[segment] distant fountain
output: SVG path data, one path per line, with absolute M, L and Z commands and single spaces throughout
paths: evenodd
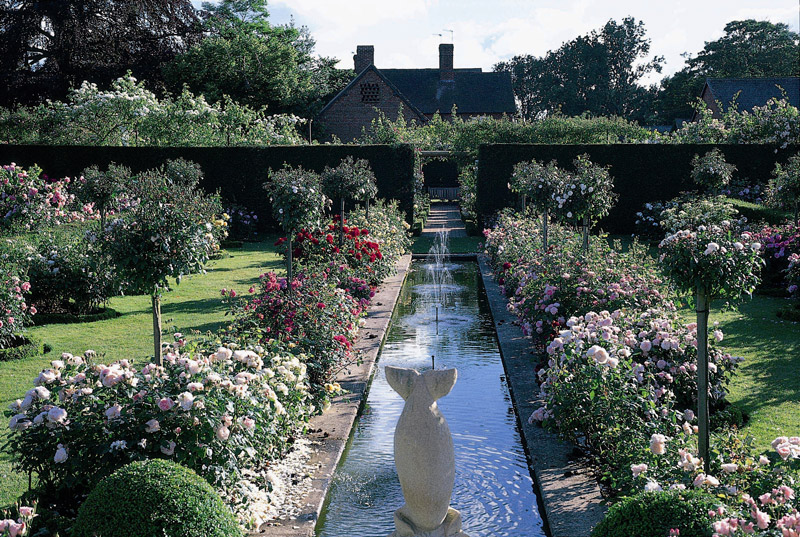
M 448 394 L 455 384 L 457 377 L 456 369 L 431 370 L 420 373 L 413 369 L 399 368 L 386 365 L 385 370 L 386 378 L 390 386 L 404 398 L 405 405 L 395 430 L 394 445 L 395 464 L 406 504 L 394 512 L 395 530 L 390 537 L 468 537 L 461 529 L 462 522 L 460 512 L 450 507 L 450 502 L 455 480 L 455 463 L 453 441 L 447 422 L 436 404 L 436 400 Z
M 453 284 L 453 279 L 448 266 L 450 258 L 449 245 L 449 230 L 440 230 L 436 234 L 432 245 L 428 253 L 426 260 L 426 284 L 430 285 L 432 289 L 432 293 L 431 298 L 435 311 L 436 333 L 439 334 L 439 311 L 445 304 L 447 290 Z

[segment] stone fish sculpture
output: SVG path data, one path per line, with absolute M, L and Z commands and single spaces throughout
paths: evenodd
M 396 468 L 406 504 L 394 513 L 396 531 L 389 537 L 468 537 L 461 529 L 461 517 L 458 511 L 449 507 L 455 479 L 454 447 L 450 431 L 446 421 L 435 401 L 448 394 L 456 383 L 457 369 L 426 371 L 420 374 L 417 370 L 385 366 L 385 372 L 388 384 L 404 398 L 405 405 L 396 428 L 394 440 L 394 452 Z

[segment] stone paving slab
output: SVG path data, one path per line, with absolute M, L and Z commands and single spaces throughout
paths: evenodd
M 372 301 L 364 325 L 360 329 L 354 349 L 360 351 L 363 361 L 344 370 L 337 375 L 336 380 L 348 392 L 333 399 L 331 406 L 328 410 L 310 420 L 308 438 L 316 444 L 316 451 L 308 465 L 315 469 L 312 478 L 312 487 L 303 502 L 301 513 L 297 518 L 278 520 L 276 525 L 266 525 L 250 536 L 283 537 L 312 537 L 335 471 L 338 465 L 358 415 L 364 403 L 375 369 L 375 365 L 389 327 L 394 309 L 410 266 L 411 255 L 405 255 L 398 262 L 396 274 L 383 282 Z
M 527 424 L 528 417 L 543 403 L 535 376 L 536 355 L 529 340 L 515 323 L 516 317 L 507 311 L 505 297 L 501 294 L 492 269 L 484 255 L 479 255 L 478 260 L 483 282 L 488 297 L 513 403 L 520 421 L 525 444 L 534 472 L 540 498 L 551 537 L 589 537 L 593 527 L 603 519 L 607 509 L 596 480 L 587 465 L 575 457 L 575 447 L 537 425 Z
M 467 237 L 465 225 L 461 217 L 459 206 L 455 204 L 433 204 L 424 229 L 420 235 L 426 237 L 435 236 L 438 231 L 447 230 L 450 237 Z

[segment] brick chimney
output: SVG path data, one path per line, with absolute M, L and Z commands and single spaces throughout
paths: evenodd
M 358 45 L 356 51 L 356 53 L 353 58 L 354 60 L 354 68 L 357 75 L 369 66 L 374 64 L 374 45 Z
M 440 81 L 454 81 L 454 69 L 453 64 L 454 48 L 454 44 L 439 44 L 439 59 Z

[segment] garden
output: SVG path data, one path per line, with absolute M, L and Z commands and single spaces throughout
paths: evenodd
M 2 434 L 0 464 L 0 504 L 12 506 L 0 522 L 0 535 L 56 534 L 83 535 L 131 535 L 131 529 L 117 525 L 113 513 L 147 510 L 151 515 L 136 534 L 235 535 L 258 528 L 275 514 L 287 488 L 276 470 L 308 428 L 309 419 L 329 406 L 332 397 L 342 392 L 335 374 L 360 358 L 352 347 L 377 287 L 394 272 L 398 259 L 411 250 L 410 226 L 396 201 L 377 199 L 376 179 L 367 161 L 349 157 L 319 173 L 291 165 L 265 173 L 262 190 L 280 230 L 265 229 L 256 213 L 230 204 L 201 188 L 204 172 L 196 163 L 178 158 L 135 174 L 123 165 L 90 166 L 75 177 L 51 178 L 37 167 L 4 166 L 0 172 L 2 295 L 0 330 L 0 392 L 9 422 Z
M 636 234 L 625 236 L 592 235 L 588 232 L 615 204 L 613 171 L 579 155 L 568 168 L 535 160 L 516 163 L 507 186 L 520 197 L 520 209 L 501 212 L 485 232 L 485 251 L 499 277 L 498 282 L 523 333 L 531 339 L 542 404 L 528 419 L 576 445 L 589 464 L 611 506 L 605 520 L 594 528 L 592 535 L 796 535 L 800 528 L 794 493 L 800 476 L 797 389 L 793 374 L 800 340 L 798 309 L 798 227 L 796 207 L 800 194 L 800 155 L 794 154 L 775 167 L 760 188 L 761 202 L 784 215 L 780 224 L 746 219 L 724 194 L 753 195 L 735 186 L 738 172 L 717 149 L 693 158 L 690 177 L 695 188 L 672 200 L 649 203 L 638 213 Z

